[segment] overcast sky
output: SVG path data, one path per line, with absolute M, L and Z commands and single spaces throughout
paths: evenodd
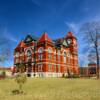
M 13 64 L 13 51 L 16 46 L 20 40 L 25 38 L 26 35 L 30 33 L 31 34 L 37 36 L 41 36 L 42 32 L 46 31 L 51 38 L 53 39 L 66 36 L 67 32 L 71 29 L 68 28 L 71 27 L 74 29 L 74 34 L 78 39 L 79 57 L 79 62 L 85 62 L 82 60 L 87 58 L 83 55 L 82 51 L 85 45 L 80 35 L 79 30 L 80 27 L 83 23 L 96 20 L 96 21 L 100 20 L 100 0 L 0 0 L 0 43 L 2 43 L 2 45 L 0 45 L 0 48 L 5 48 L 9 47 L 11 50 L 11 56 L 9 60 L 0 64 L 0 66 L 12 66 Z M 5 43 L 5 38 L 8 42 Z

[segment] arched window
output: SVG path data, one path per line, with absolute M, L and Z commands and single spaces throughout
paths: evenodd
M 64 52 L 64 63 L 66 63 L 66 52 Z
M 32 55 L 31 50 L 28 50 L 27 52 L 27 56 L 30 57 Z
M 26 60 L 31 61 L 32 55 L 32 54 L 31 50 L 27 50 L 27 57 L 28 59 Z
M 38 50 L 39 53 L 43 53 L 43 48 L 41 46 Z
M 51 60 L 52 58 L 52 49 L 50 48 L 48 48 L 48 59 Z
M 41 46 L 38 50 L 38 59 L 41 60 L 43 59 L 43 48 Z

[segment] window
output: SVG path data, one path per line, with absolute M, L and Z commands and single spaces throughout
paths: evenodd
M 90 74 L 96 74 L 96 67 L 91 67 L 90 69 L 89 67 Z
M 64 52 L 64 63 L 66 63 L 66 52 Z
M 54 72 L 56 72 L 56 65 L 54 65 Z
M 69 52 L 67 56 L 68 56 L 68 62 L 69 64 L 71 59 L 70 56 L 71 58 L 70 54 Z
M 19 52 L 16 52 L 16 57 L 19 57 Z
M 58 65 L 58 72 L 60 72 L 60 65 Z
M 39 54 L 38 57 L 39 60 L 42 60 L 43 56 L 43 54 Z
M 54 55 L 54 61 L 56 61 L 56 55 Z
M 41 46 L 38 51 L 39 52 L 38 57 L 39 60 L 42 60 L 43 58 L 43 48 Z
M 48 71 L 51 72 L 52 70 L 52 65 L 50 63 L 48 66 Z
M 38 51 L 39 53 L 43 53 L 43 48 L 41 46 Z
M 32 55 L 31 50 L 29 50 L 28 49 L 27 54 L 28 57 Z
M 24 52 L 23 53 L 22 51 L 21 56 L 24 56 Z
M 51 60 L 52 58 L 52 49 L 50 48 L 48 48 L 48 59 Z
M 19 63 L 19 59 L 17 58 L 15 61 L 15 63 Z
M 58 55 L 60 55 L 60 50 L 58 50 Z
M 43 66 L 44 65 L 40 64 L 38 66 L 38 71 L 42 71 L 43 70 Z
M 60 61 L 60 49 L 58 52 L 58 61 Z
M 28 60 L 30 60 L 32 56 L 31 50 L 28 50 L 27 53 Z

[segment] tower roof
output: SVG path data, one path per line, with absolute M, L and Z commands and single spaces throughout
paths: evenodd
M 15 49 L 24 47 L 25 45 L 24 41 L 22 40 L 17 46 Z
M 76 40 L 76 38 L 73 34 L 72 32 L 68 32 L 66 36 L 66 38 L 75 38 Z
M 45 41 L 52 42 L 52 40 L 48 37 L 47 33 L 44 32 L 41 37 L 40 36 L 39 42 L 44 42 Z

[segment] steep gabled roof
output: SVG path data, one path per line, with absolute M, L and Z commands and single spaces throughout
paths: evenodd
M 55 44 L 62 44 L 63 42 L 63 38 L 59 38 L 59 39 L 54 40 Z
M 73 34 L 72 32 L 68 32 L 66 36 L 66 38 L 75 38 L 76 40 L 76 38 Z
M 65 38 L 61 38 L 56 40 L 55 41 L 55 45 L 62 45 L 68 47 L 68 44 Z
M 44 42 L 45 41 L 52 42 L 52 40 L 48 37 L 47 33 L 43 33 L 38 42 Z
M 22 40 L 17 46 L 15 49 L 24 47 L 25 45 L 24 41 Z

